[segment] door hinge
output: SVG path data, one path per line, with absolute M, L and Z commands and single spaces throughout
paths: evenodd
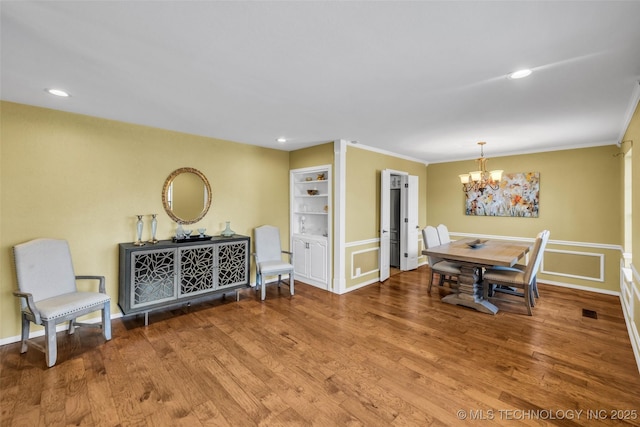
M 408 218 L 404 218 L 404 222 L 407 223 L 408 223 Z
M 408 258 L 408 253 L 404 253 L 404 257 L 407 258 Z
M 404 186 L 405 188 L 409 188 L 409 184 L 407 183 L 405 183 Z

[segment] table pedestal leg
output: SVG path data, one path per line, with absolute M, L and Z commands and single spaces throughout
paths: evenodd
M 481 280 L 481 276 L 480 267 L 473 265 L 467 265 L 463 264 L 461 267 L 461 273 L 458 279 L 458 293 L 448 295 L 442 298 L 441 302 L 469 307 L 488 314 L 497 314 L 498 308 L 493 304 L 483 298 L 483 286 Z

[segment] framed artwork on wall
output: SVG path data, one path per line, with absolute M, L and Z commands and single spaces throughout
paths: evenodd
M 525 173 L 514 173 L 504 174 L 498 188 L 494 190 L 490 186 L 480 190 L 465 192 L 465 215 L 480 216 L 497 216 L 537 218 L 539 214 L 539 198 L 540 176 L 539 172 L 527 172 Z

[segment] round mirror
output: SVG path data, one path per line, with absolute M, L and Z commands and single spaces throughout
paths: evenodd
M 162 195 L 162 200 L 164 208 L 168 215 L 175 221 L 182 224 L 191 224 L 197 222 L 203 218 L 209 209 L 211 202 L 211 190 L 209 182 L 201 172 L 193 168 L 180 168 L 171 173 L 164 184 Z

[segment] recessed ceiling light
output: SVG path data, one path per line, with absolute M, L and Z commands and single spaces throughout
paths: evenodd
M 511 79 L 518 79 L 523 78 L 529 76 L 532 72 L 532 70 L 528 69 L 523 69 L 513 72 L 507 76 Z
M 275 140 L 280 143 L 285 143 L 287 141 L 286 138 L 282 137 L 280 137 Z
M 68 97 L 71 95 L 70 94 L 63 90 L 59 89 L 45 89 L 46 92 L 52 95 L 53 95 L 61 97 Z

